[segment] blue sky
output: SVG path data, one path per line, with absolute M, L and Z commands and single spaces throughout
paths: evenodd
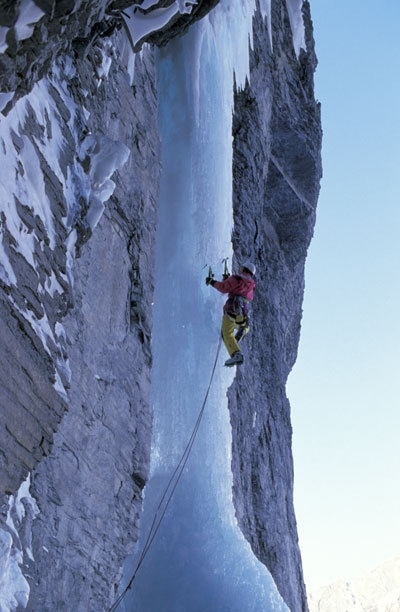
M 295 503 L 306 583 L 310 589 L 337 579 L 351 579 L 400 553 L 400 401 L 399 397 L 400 331 L 400 80 L 400 4 L 398 0 L 310 0 L 319 65 L 316 74 L 316 97 L 322 103 L 324 176 L 322 182 L 315 233 L 306 264 L 306 288 L 300 347 L 297 363 L 289 379 L 287 392 L 291 402 L 294 431 Z

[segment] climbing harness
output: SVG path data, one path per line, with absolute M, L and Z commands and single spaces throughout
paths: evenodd
M 233 295 L 235 296 L 229 297 L 224 307 L 224 311 L 230 316 L 236 318 L 238 315 L 246 319 L 248 318 L 250 300 L 249 300 L 243 296 L 237 295 Z
M 154 516 L 151 527 L 141 554 L 135 569 L 128 584 L 116 600 L 109 610 L 109 612 L 115 612 L 128 591 L 131 587 L 142 564 L 156 536 L 178 484 L 186 465 L 196 438 L 204 412 L 211 387 L 217 364 L 222 341 L 222 337 L 220 337 L 212 370 L 209 382 L 203 402 L 193 430 L 186 447 L 162 495 Z M 208 273 L 213 276 L 211 266 Z

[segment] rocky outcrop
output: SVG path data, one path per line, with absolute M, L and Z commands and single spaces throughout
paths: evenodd
M 140 13 L 151 18 L 152 14 L 160 8 L 176 6 L 171 19 L 156 32 L 150 32 L 143 36 L 137 44 L 130 40 L 137 52 L 145 42 L 162 45 L 175 36 L 180 35 L 195 21 L 201 18 L 217 4 L 220 0 L 198 0 L 194 2 L 176 2 L 172 0 L 154 0 L 149 8 L 140 9 L 141 5 L 149 5 L 143 0 L 90 0 L 83 2 L 79 0 L 21 0 L 17 2 L 5 2 L 0 5 L 0 93 L 0 108 L 8 112 L 19 98 L 31 90 L 34 84 L 49 74 L 55 58 L 73 52 L 78 59 L 84 63 L 89 53 L 94 51 L 98 40 L 110 37 L 115 30 L 128 30 L 129 16 L 123 11 L 134 5 Z
M 2 135 L 12 182 L 5 196 L 11 198 L 3 213 L 2 297 L 7 318 L 1 346 L 4 427 L 0 431 L 4 459 L 2 492 L 14 492 L 32 469 L 31 491 L 39 505 L 30 547 L 32 520 L 27 515 L 19 526 L 19 534 L 8 526 L 8 503 L 3 504 L 3 528 L 14 540 L 7 554 L 16 559 L 24 551 L 24 571 L 30 583 L 29 610 L 105 610 L 113 599 L 123 561 L 137 539 L 138 519 L 149 462 L 151 423 L 149 399 L 151 360 L 150 344 L 153 283 L 153 250 L 160 167 L 153 51 L 148 49 L 136 57 L 133 83 L 117 56 L 109 57 L 110 47 L 100 39 L 83 63 L 67 56 L 52 65 L 53 74 L 32 89 L 2 121 Z M 105 212 L 103 202 L 116 187 Z M 113 176 L 116 186 L 108 179 L 117 166 L 121 171 Z M 105 79 L 108 58 L 113 66 Z M 21 535 L 29 527 L 29 538 Z
M 125 72 L 115 62 L 106 86 L 92 87 L 89 126 L 92 131 L 128 144 L 132 155 L 117 175 L 117 186 L 104 214 L 90 239 L 84 245 L 74 268 L 75 305 L 64 321 L 69 347 L 70 368 L 73 373 L 69 393 L 69 409 L 55 438 L 51 456 L 42 461 L 34 472 L 32 492 L 39 503 L 40 514 L 34 524 L 35 560 L 29 569 L 33 578 L 28 610 L 105 610 L 114 595 L 123 561 L 137 539 L 143 487 L 147 478 L 151 429 L 151 411 L 149 403 L 151 356 L 150 342 L 153 283 L 153 244 L 156 221 L 159 167 L 159 147 L 152 53 L 148 51 L 136 62 L 133 97 Z M 90 86 L 90 64 L 76 77 L 80 87 Z M 61 585 L 56 594 L 48 589 L 48 583 Z
M 122 12 L 132 2 L 26 0 L 0 6 L 0 109 L 0 151 L 3 161 L 0 263 L 0 306 L 3 325 L 0 350 L 1 415 L 0 444 L 3 544 L 16 560 L 24 553 L 24 572 L 30 584 L 29 610 L 106 610 L 114 596 L 123 561 L 137 540 L 143 488 L 148 474 L 151 426 L 150 406 L 153 254 L 160 168 L 156 83 L 153 50 L 148 46 L 134 56 Z M 235 95 L 234 138 L 234 247 L 237 259 L 253 257 L 258 267 L 258 291 L 245 363 L 229 393 L 234 442 L 233 461 L 235 503 L 240 525 L 260 559 L 268 566 L 292 612 L 306 608 L 292 497 L 293 477 L 290 412 L 284 389 L 286 379 L 295 359 L 299 335 L 306 251 L 312 235 L 321 169 L 319 109 L 313 98 L 312 77 L 315 65 L 309 8 L 306 2 L 307 52 L 294 53 L 285 2 L 273 2 L 273 53 L 269 52 L 269 34 L 259 12 L 256 18 L 249 84 Z M 191 12 L 176 13 L 170 24 L 140 40 L 162 45 L 212 8 L 217 0 L 198 2 Z M 9 525 L 9 494 L 16 492 L 30 471 L 37 507 L 20 518 L 19 534 Z M 168 7 L 174 3 L 168 0 L 157 4 Z M 19 9 L 33 11 L 23 18 Z
M 285 393 L 286 380 L 296 358 L 299 339 L 304 287 L 304 266 L 307 251 L 313 232 L 321 171 L 321 134 L 319 106 L 313 97 L 313 75 L 316 64 L 308 2 L 304 4 L 307 51 L 301 50 L 298 59 L 288 43 L 291 39 L 290 25 L 285 3 L 273 3 L 272 22 L 274 26 L 272 33 L 273 51 L 265 55 L 270 46 L 267 28 L 260 18 L 254 20 L 254 48 L 251 54 L 250 79 L 244 90 L 236 92 L 233 130 L 234 142 L 234 226 L 233 243 L 238 261 L 254 258 L 257 268 L 257 291 L 252 314 L 252 332 L 245 350 L 246 360 L 228 393 L 234 441 L 233 464 L 235 505 L 239 522 L 255 553 L 269 568 L 281 593 L 292 612 L 307 610 L 293 501 L 293 465 L 291 443 L 290 405 Z
M 65 391 L 68 381 L 65 340 L 62 329 L 58 325 L 72 303 L 72 291 L 68 260 L 67 228 L 62 219 L 69 214 L 65 191 L 74 188 L 67 175 L 68 166 L 73 172 L 78 143 L 68 124 L 72 120 L 72 113 L 62 101 L 61 97 L 50 80 L 37 86 L 31 97 L 17 105 L 15 115 L 1 122 L 0 129 L 2 148 L 2 206 L 1 219 L 2 253 L 0 268 L 0 304 L 3 327 L 0 361 L 2 419 L 0 437 L 3 460 L 0 481 L 2 492 L 13 493 L 42 456 L 49 452 L 53 436 L 67 406 Z M 52 159 L 54 153 L 52 131 L 55 126 L 55 112 L 63 144 L 62 155 L 65 174 Z M 41 98 L 48 98 L 43 104 Z
M 152 12 L 160 8 L 167 8 L 173 5 L 177 5 L 181 7 L 174 15 L 165 28 L 161 28 L 149 34 L 134 50 L 139 50 L 144 41 L 150 44 L 156 45 L 160 47 L 165 46 L 170 40 L 176 36 L 182 36 L 194 22 L 202 18 L 213 8 L 218 4 L 220 0 L 190 0 L 178 2 L 171 0 L 159 0 L 159 2 L 155 2 L 154 5 L 148 8 L 138 9 L 144 16 L 151 16 Z M 132 6 L 131 0 L 113 0 L 112 5 L 112 11 L 118 11 L 128 9 Z M 145 4 L 140 2 L 136 4 Z

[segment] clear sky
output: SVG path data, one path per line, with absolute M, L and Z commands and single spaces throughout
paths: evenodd
M 400 0 L 310 0 L 319 65 L 316 74 L 316 96 L 322 105 L 324 174 L 318 208 L 317 223 L 306 266 L 306 286 L 301 339 L 297 363 L 289 379 L 287 391 L 291 403 L 294 432 L 295 503 L 306 584 L 309 589 L 339 579 L 351 579 L 400 553 L 400 274 Z

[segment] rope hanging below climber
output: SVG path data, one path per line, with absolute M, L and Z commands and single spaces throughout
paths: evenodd
M 222 338 L 220 338 L 218 344 L 215 358 L 210 378 L 204 399 L 198 416 L 191 435 L 183 453 L 162 495 L 154 516 L 150 530 L 135 569 L 127 585 L 111 607 L 108 612 L 115 612 L 130 588 L 131 588 L 138 572 L 156 536 L 178 484 L 186 465 L 196 438 L 208 399 L 217 364 L 221 346 Z

